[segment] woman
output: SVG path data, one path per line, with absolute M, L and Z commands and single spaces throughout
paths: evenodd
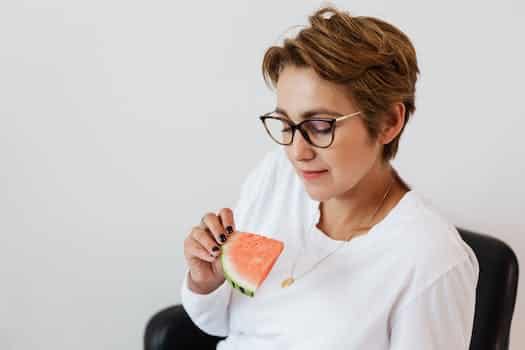
M 415 51 L 409 39 L 397 28 L 376 18 L 356 17 L 332 7 L 324 7 L 309 17 L 310 24 L 282 46 L 269 47 L 263 59 L 263 76 L 276 87 L 277 103 L 275 110 L 260 117 L 267 132 L 279 145 L 265 156 L 244 182 L 235 210 L 223 209 L 217 214 L 208 213 L 186 238 L 184 248 L 188 269 L 181 289 L 182 303 L 191 318 L 204 332 L 228 338 L 219 342 L 217 349 L 468 349 L 472 330 L 479 266 L 473 251 L 461 239 L 455 227 L 447 222 L 420 194 L 409 187 L 390 164 L 397 152 L 401 134 L 415 108 L 415 83 L 419 72 Z M 284 241 L 285 249 L 254 298 L 243 296 L 225 282 L 218 256 L 219 247 L 237 230 L 262 234 Z

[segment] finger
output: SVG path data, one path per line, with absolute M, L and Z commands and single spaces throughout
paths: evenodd
M 218 243 L 222 245 L 226 240 L 225 230 L 220 221 L 219 222 L 219 217 L 213 213 L 207 213 L 203 218 L 203 223 L 210 231 Z
M 221 223 L 225 229 L 226 233 L 229 235 L 235 231 L 234 218 L 233 211 L 229 208 L 222 208 L 218 213 L 219 218 Z
M 214 256 L 218 256 L 220 252 L 220 249 L 210 232 L 204 231 L 199 227 L 195 227 L 191 234 L 192 238 L 199 242 L 199 244 L 203 246 L 208 252 L 210 254 Z
M 211 262 L 215 261 L 216 257 L 211 254 L 206 248 L 199 243 L 196 239 L 190 238 L 187 242 L 186 253 L 187 251 L 187 257 L 188 261 L 190 261 L 195 258 L 209 262 Z
M 208 229 L 204 221 L 205 217 L 211 213 L 206 213 L 201 219 L 199 224 L 198 227 L 200 227 L 200 228 L 205 230 Z

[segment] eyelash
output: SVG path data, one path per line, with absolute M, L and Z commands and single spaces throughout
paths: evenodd
M 314 127 L 314 132 L 322 134 L 326 134 L 330 133 L 330 128 L 324 129 L 315 129 Z M 290 132 L 291 130 L 292 129 L 288 127 L 288 128 L 283 129 L 282 132 Z

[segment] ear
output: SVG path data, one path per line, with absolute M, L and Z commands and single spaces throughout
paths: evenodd
M 379 139 L 382 144 L 387 144 L 391 142 L 399 133 L 404 125 L 405 119 L 405 105 L 401 102 L 397 102 L 392 104 L 388 111 L 386 112 L 385 116 L 385 120 L 383 124 Z

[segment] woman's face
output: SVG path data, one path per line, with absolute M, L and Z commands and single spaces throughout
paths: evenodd
M 305 140 L 300 132 L 296 131 L 292 145 L 284 146 L 288 158 L 294 167 L 298 175 L 302 180 L 311 198 L 320 201 L 344 195 L 356 185 L 379 160 L 381 148 L 379 141 L 372 143 L 369 138 L 363 120 L 358 116 L 337 122 L 333 142 L 330 147 L 323 149 L 312 146 Z M 321 78 L 310 68 L 298 68 L 294 66 L 288 66 L 281 72 L 277 85 L 277 107 L 287 114 L 274 113 L 292 120 L 295 124 L 301 122 L 303 113 L 318 109 L 327 109 L 344 115 L 359 111 L 358 107 L 354 106 L 342 87 Z M 326 170 L 321 176 L 309 179 L 304 177 L 303 170 L 313 171 L 320 170 Z M 313 117 L 334 117 L 338 116 L 324 113 L 313 115 Z

